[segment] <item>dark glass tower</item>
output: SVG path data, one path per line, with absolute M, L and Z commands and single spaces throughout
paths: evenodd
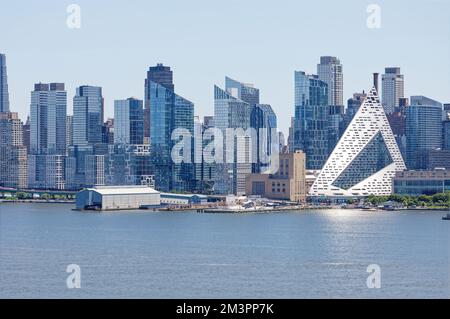
M 160 85 L 169 91 L 174 92 L 173 73 L 169 66 L 165 66 L 161 63 L 158 63 L 155 67 L 150 67 L 147 73 L 147 77 L 145 80 L 145 88 L 144 121 L 144 137 L 150 138 L 150 101 L 151 97 L 150 90 L 151 82 L 156 83 Z
M 294 150 L 303 150 L 306 154 L 306 169 L 321 169 L 328 157 L 329 149 L 330 113 L 328 103 L 328 88 L 326 83 L 318 79 L 317 75 L 308 75 L 301 71 L 295 73 L 295 117 L 294 140 Z

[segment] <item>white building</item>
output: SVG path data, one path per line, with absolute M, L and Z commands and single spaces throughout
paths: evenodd
M 372 89 L 355 115 L 312 186 L 309 192 L 311 196 L 349 197 L 375 195 L 388 195 L 392 193 L 392 180 L 396 172 L 406 170 L 404 162 L 385 113 L 381 105 L 375 88 Z
M 106 187 L 100 187 L 82 190 L 83 191 L 78 192 L 76 199 L 76 208 L 80 210 L 90 209 L 95 210 L 114 210 L 137 209 L 144 207 L 156 207 L 160 206 L 160 193 L 152 188 L 144 186 L 110 186 Z

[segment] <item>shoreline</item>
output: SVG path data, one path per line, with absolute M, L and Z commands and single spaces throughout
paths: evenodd
M 367 211 L 368 213 L 372 213 L 390 211 L 396 212 L 407 211 L 423 211 L 450 212 L 450 208 L 442 207 L 418 207 L 412 208 L 390 209 L 374 208 L 376 209 L 358 208 L 345 208 L 338 206 L 296 206 L 294 207 L 250 209 L 230 209 L 226 208 L 196 207 L 165 208 L 148 210 L 150 209 L 135 209 L 119 210 L 122 211 L 144 211 L 167 212 L 193 212 L 209 214 L 240 214 L 263 213 L 278 213 L 299 211 L 312 210 L 323 210 L 327 209 L 344 210 L 352 210 Z M 74 205 L 76 201 L 70 201 L 52 200 L 48 201 L 44 200 L 8 200 L 0 199 L 0 204 L 4 203 L 7 204 L 57 204 Z M 94 211 L 99 213 L 106 212 L 114 212 L 108 210 L 106 211 Z M 93 212 L 88 210 L 80 212 Z

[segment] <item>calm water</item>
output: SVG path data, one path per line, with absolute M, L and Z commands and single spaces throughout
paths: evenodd
M 231 214 L 163 213 L 147 212 L 83 213 L 71 211 L 72 206 L 52 204 L 0 204 L 0 298 L 80 298 L 233 298 L 339 298 L 356 297 L 383 298 L 450 297 L 449 262 L 450 221 L 441 221 L 443 212 L 370 212 L 343 210 L 314 211 L 290 213 L 237 215 Z M 77 263 L 81 268 L 81 289 L 68 289 L 66 285 L 66 266 Z M 366 269 L 369 264 L 378 264 L 381 268 L 381 289 L 368 289 L 366 285 L 367 274 Z

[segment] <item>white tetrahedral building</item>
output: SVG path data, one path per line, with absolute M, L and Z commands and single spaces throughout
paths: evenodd
M 388 195 L 392 193 L 392 180 L 396 172 L 405 170 L 406 167 L 386 115 L 380 102 L 377 92 L 374 86 L 367 96 L 352 120 L 310 189 L 309 195 L 316 196 L 346 197 L 376 195 Z

